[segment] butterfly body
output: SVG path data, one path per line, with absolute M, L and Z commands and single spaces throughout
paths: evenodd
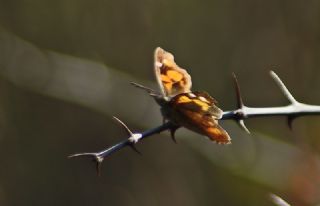
M 171 53 L 167 52 L 160 48 L 155 49 L 155 74 L 162 94 L 154 96 L 157 102 L 161 107 L 161 111 L 164 118 L 178 126 L 182 126 L 195 132 L 206 136 L 217 143 L 226 144 L 230 143 L 230 138 L 228 134 L 218 123 L 218 119 L 220 119 L 222 115 L 222 110 L 216 106 L 217 102 L 210 95 L 205 92 L 191 92 L 191 78 L 189 74 L 175 63 L 173 55 Z

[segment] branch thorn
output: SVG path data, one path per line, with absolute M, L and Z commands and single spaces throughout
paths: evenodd
M 97 156 L 95 160 L 96 164 L 96 168 L 97 176 L 99 176 L 100 178 L 101 174 L 101 166 L 104 159 L 103 157 Z
M 293 124 L 293 120 L 297 117 L 292 116 L 288 116 L 287 120 L 288 126 L 290 129 L 291 131 L 293 129 L 292 122 Z
M 130 146 L 133 150 L 134 151 L 140 155 L 142 155 L 142 153 L 136 148 L 134 144 L 130 144 Z
M 175 127 L 170 128 L 170 132 L 171 138 L 174 142 L 175 143 L 177 144 L 177 141 L 175 137 L 175 133 L 176 131 L 179 127 L 177 126 L 173 126 Z
M 235 73 L 232 73 L 232 75 L 234 80 L 236 92 L 237 102 L 237 108 L 241 109 L 244 106 L 242 98 L 241 93 L 240 87 L 236 76 Z
M 275 80 L 276 84 L 278 85 L 280 89 L 288 100 L 293 104 L 297 104 L 299 103 L 293 96 L 289 91 L 285 85 L 275 72 L 271 70 L 270 73 L 271 77 Z
M 249 134 L 250 134 L 250 132 L 246 126 L 243 119 L 237 121 L 240 126 L 243 130 Z
M 243 107 L 244 109 L 244 104 L 242 99 L 240 87 L 236 76 L 235 73 L 232 73 L 232 75 L 234 80 L 235 90 L 236 88 L 237 105 L 238 111 L 236 112 L 238 119 L 236 120 L 240 127 L 249 134 L 250 134 L 250 132 L 246 126 L 243 119 L 244 118 Z
M 114 116 L 113 115 L 113 119 L 117 121 L 115 122 L 118 122 L 122 127 L 123 128 L 124 128 L 126 132 L 130 137 L 133 136 L 133 132 L 129 129 L 125 123 L 124 123 L 118 118 Z
M 284 199 L 279 196 L 275 194 L 271 193 L 270 195 L 270 199 L 275 205 L 280 206 L 290 206 L 290 204 L 284 200 Z

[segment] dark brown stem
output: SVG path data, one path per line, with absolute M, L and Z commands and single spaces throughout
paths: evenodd
M 104 150 L 98 152 L 86 153 L 80 153 L 69 155 L 68 158 L 81 157 L 87 157 L 91 158 L 96 162 L 97 166 L 97 174 L 100 175 L 100 172 L 101 164 L 106 157 L 120 150 L 125 147 L 129 146 L 133 148 L 135 151 L 139 153 L 134 146 L 137 142 L 147 138 L 155 134 L 161 133 L 162 131 L 169 130 L 173 128 L 174 128 L 178 127 L 170 122 L 168 122 L 164 124 L 155 128 L 153 128 L 142 133 L 132 133 L 132 135 L 128 138 Z M 133 140 L 132 137 L 134 137 L 134 135 L 138 135 L 138 139 Z M 128 128 L 127 126 L 124 127 Z

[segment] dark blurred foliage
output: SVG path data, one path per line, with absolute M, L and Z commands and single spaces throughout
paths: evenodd
M 158 45 L 174 53 L 178 64 L 187 69 L 192 76 L 194 89 L 207 91 L 219 101 L 220 107 L 226 110 L 234 109 L 236 104 L 231 72 L 237 73 L 246 105 L 261 107 L 283 105 L 288 103 L 270 77 L 268 71 L 272 69 L 281 77 L 296 98 L 305 103 L 320 104 L 319 86 L 320 46 L 320 1 L 303 1 L 294 0 L 200 1 L 140 0 L 136 1 L 68 0 L 0 0 L 0 205 L 191 205 L 273 205 L 269 198 L 269 193 L 276 193 L 294 205 L 315 205 L 320 202 L 319 117 L 302 117 L 294 122 L 293 131 L 289 131 L 284 118 L 251 119 L 246 122 L 253 135 L 247 135 L 231 121 L 222 123 L 233 139 L 233 144 L 228 146 L 215 145 L 196 134 L 182 129 L 177 132 L 178 144 L 173 144 L 167 133 L 150 138 L 138 146 L 143 155 L 138 156 L 128 148 L 106 159 L 101 177 L 95 176 L 94 165 L 85 159 L 68 160 L 66 156 L 74 152 L 97 151 L 125 138 L 125 134 L 112 119 L 112 115 L 118 116 L 135 131 L 142 131 L 162 124 L 158 107 L 150 97 L 129 85 L 132 80 L 156 88 L 153 70 L 153 51 Z

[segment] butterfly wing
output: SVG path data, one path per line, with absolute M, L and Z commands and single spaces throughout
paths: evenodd
M 207 94 L 202 92 L 195 92 L 193 93 L 186 93 L 180 94 L 174 97 L 170 102 L 170 106 L 171 110 L 168 114 L 168 119 L 179 125 L 183 126 L 193 131 L 204 135 L 208 137 L 213 141 L 216 141 L 217 143 L 226 144 L 230 143 L 231 139 L 228 134 L 218 123 L 218 119 L 220 119 L 222 115 L 222 110 L 216 106 L 216 101 L 211 97 Z
M 168 99 L 182 93 L 189 92 L 192 84 L 190 75 L 185 70 L 181 68 L 175 63 L 173 55 L 159 47 L 155 49 L 154 60 L 154 64 L 155 74 L 161 91 L 164 98 Z

